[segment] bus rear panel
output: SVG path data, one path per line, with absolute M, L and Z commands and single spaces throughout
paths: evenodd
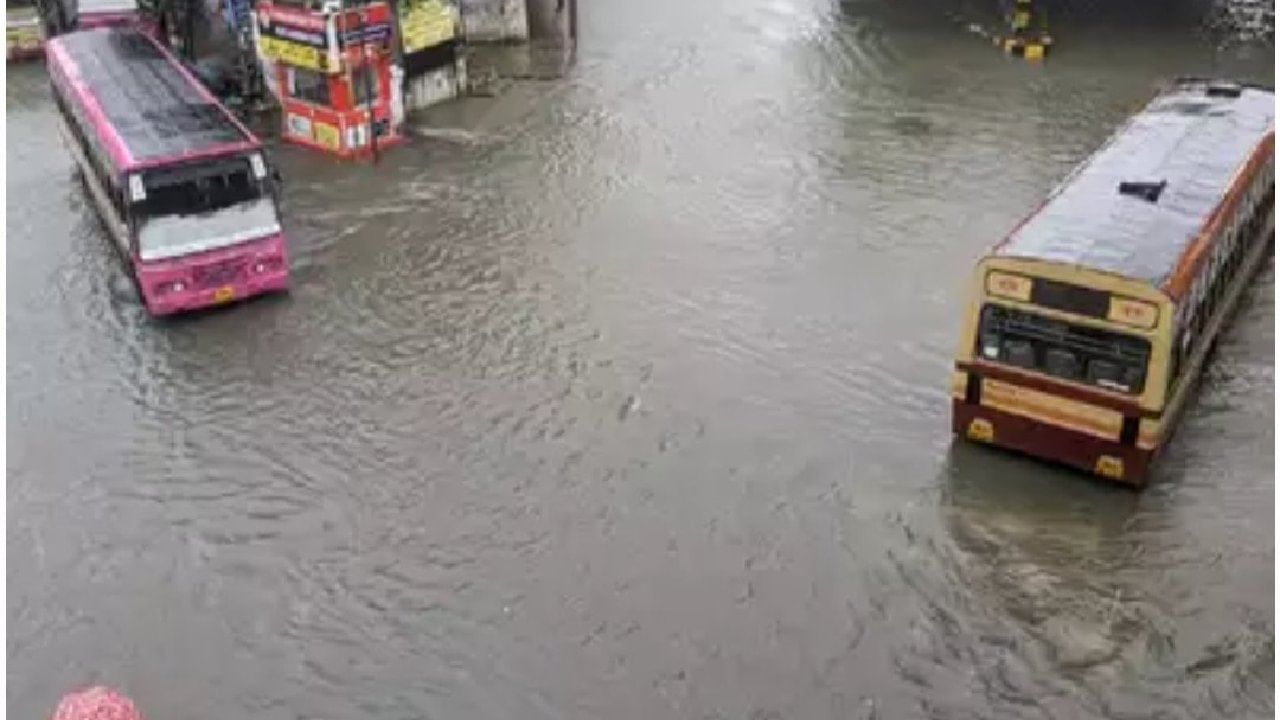
M 1043 204 L 978 263 L 952 382 L 953 430 L 958 436 L 1019 451 L 1138 486 L 1145 483 L 1150 465 L 1168 439 L 1213 343 L 1268 249 L 1273 232 L 1274 156 L 1274 92 L 1268 87 L 1192 78 L 1179 80 L 1160 93 L 1054 189 Z
M 1130 483 L 1140 483 L 1159 445 L 1159 417 L 1166 377 L 1168 350 L 1161 319 L 1170 316 L 1168 301 L 1154 293 L 1113 278 L 1094 276 L 1071 268 L 1005 261 L 981 264 L 978 274 L 982 285 L 971 308 L 967 346 L 961 349 L 953 382 L 953 432 L 970 439 L 1015 450 Z

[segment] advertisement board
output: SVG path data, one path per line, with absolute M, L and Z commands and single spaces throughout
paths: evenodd
M 456 11 L 453 6 L 440 0 L 406 0 L 400 4 L 400 15 L 403 49 L 406 54 L 414 53 L 454 39 L 456 34 Z

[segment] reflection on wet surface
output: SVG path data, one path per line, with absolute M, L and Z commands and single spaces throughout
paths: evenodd
M 1080 32 L 1043 68 L 1005 60 L 950 20 L 905 22 L 866 2 L 832 6 L 780 0 L 696 4 L 665 2 L 585 8 L 578 64 L 563 82 L 520 84 L 500 98 L 441 111 L 444 124 L 470 134 L 424 138 L 370 168 L 335 164 L 292 149 L 279 149 L 297 272 L 293 294 L 171 323 L 148 320 L 112 254 L 54 132 L 46 79 L 37 67 L 9 72 L 9 710 L 17 717 L 42 717 L 67 689 L 95 679 L 126 688 L 153 718 L 382 718 L 1255 717 L 1273 714 L 1273 270 L 1264 272 L 1221 347 L 1195 406 L 1146 494 L 1118 491 L 1041 464 L 949 442 L 946 380 L 969 264 L 1169 74 L 1222 70 L 1271 78 L 1268 53 L 1213 55 L 1188 31 Z

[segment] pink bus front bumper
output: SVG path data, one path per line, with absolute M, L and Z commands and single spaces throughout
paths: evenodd
M 170 293 L 160 298 L 147 298 L 147 308 L 153 315 L 164 316 L 226 304 L 273 292 L 286 291 L 289 285 L 289 272 L 285 270 L 275 273 L 267 274 L 242 281 L 231 283 L 215 288 L 208 288 Z
M 280 236 L 191 256 L 136 265 L 138 281 L 148 310 L 153 315 L 164 316 L 226 304 L 268 293 L 286 291 L 290 283 L 289 265 L 283 237 Z

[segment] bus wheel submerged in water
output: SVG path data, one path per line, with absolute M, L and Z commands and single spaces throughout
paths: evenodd
M 1081 165 L 1013 233 L 978 262 L 951 385 L 954 433 L 969 440 L 1022 452 L 1137 487 L 1145 486 L 1150 466 L 1166 444 L 1221 331 L 1270 247 L 1274 224 L 1274 92 L 1267 88 L 1184 78 L 1162 92 Z

